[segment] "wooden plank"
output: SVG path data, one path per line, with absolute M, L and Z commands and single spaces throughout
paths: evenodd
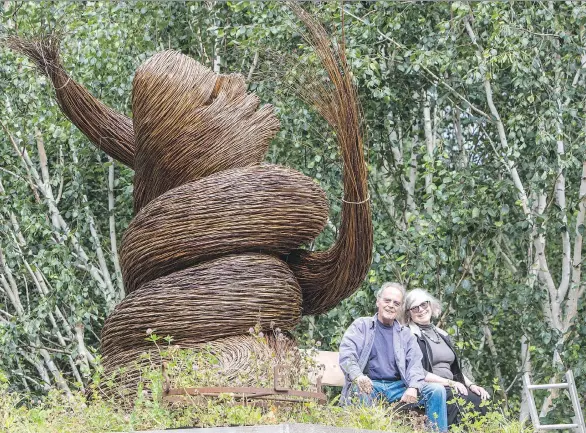
M 315 357 L 316 362 L 320 365 L 323 365 L 325 369 L 321 381 L 322 385 L 335 386 L 344 386 L 345 380 L 344 374 L 339 365 L 339 352 L 323 351 L 319 351 Z

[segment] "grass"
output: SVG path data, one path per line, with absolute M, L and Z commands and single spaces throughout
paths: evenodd
M 397 410 L 396 406 L 381 403 L 372 407 L 339 407 L 336 396 L 326 405 L 320 405 L 314 402 L 298 403 L 281 406 L 269 404 L 264 407 L 239 404 L 232 395 L 223 395 L 213 398 L 198 398 L 184 404 L 171 406 L 161 400 L 162 377 L 159 363 L 146 356 L 142 361 L 142 379 L 137 390 L 121 401 L 119 392 L 116 399 L 106 397 L 117 393 L 103 393 L 105 389 L 117 390 L 116 378 L 95 377 L 91 387 L 93 396 L 87 399 L 80 390 L 71 399 L 58 391 L 53 391 L 41 399 L 31 400 L 30 396 L 9 391 L 7 382 L 0 372 L 0 432 L 12 433 L 79 433 L 130 432 L 140 430 L 192 427 L 203 427 L 241 425 L 266 425 L 285 423 L 309 423 L 333 426 L 388 431 L 396 433 L 424 433 L 422 417 L 410 415 Z M 255 386 L 270 386 L 272 370 L 265 359 L 253 359 L 248 374 L 231 379 L 230 383 L 225 383 L 218 369 L 218 359 L 211 353 L 204 351 L 179 350 L 169 345 L 166 349 L 159 348 L 158 355 L 167 358 L 173 386 L 245 386 L 251 384 L 251 377 Z M 464 415 L 464 425 L 453 430 L 474 433 L 526 433 L 531 431 L 516 421 L 512 421 L 500 409 L 491 411 L 484 419 Z M 309 389 L 309 376 L 313 368 L 311 353 L 307 353 L 296 366 L 297 380 L 289 385 L 297 389 Z
M 79 393 L 71 401 L 59 392 L 52 392 L 38 404 L 26 405 L 20 403 L 21 397 L 2 388 L 0 392 L 0 431 L 10 433 L 79 433 L 128 432 L 140 430 L 186 427 L 199 427 L 293 423 L 311 423 L 334 426 L 389 431 L 400 433 L 420 433 L 424 431 L 420 419 L 397 411 L 395 407 L 387 405 L 379 405 L 372 407 L 339 407 L 334 403 L 324 406 L 313 403 L 305 403 L 287 407 L 271 406 L 265 408 L 238 405 L 230 395 L 207 399 L 203 404 L 170 407 L 149 399 L 138 397 L 132 409 L 125 410 L 115 403 L 99 398 L 88 403 Z M 520 433 L 529 431 L 517 422 L 508 420 L 501 412 L 491 412 L 487 418 L 468 423 L 468 431 L 481 433 Z

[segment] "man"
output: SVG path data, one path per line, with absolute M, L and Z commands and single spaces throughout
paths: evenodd
M 403 312 L 405 289 L 399 283 L 385 283 L 377 293 L 377 313 L 372 317 L 362 317 L 355 320 L 345 333 L 340 345 L 340 366 L 344 372 L 346 381 L 342 394 L 342 403 L 349 403 L 353 392 L 358 391 L 358 400 L 369 405 L 375 398 L 383 398 L 390 402 L 400 401 L 407 404 L 416 403 L 425 406 L 426 414 L 433 428 L 442 432 L 447 432 L 446 390 L 442 385 L 424 382 L 425 372 L 422 367 L 422 353 L 413 334 L 408 327 L 403 327 L 396 318 Z

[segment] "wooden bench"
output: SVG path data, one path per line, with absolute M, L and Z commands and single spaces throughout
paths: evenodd
M 339 364 L 339 352 L 319 351 L 316 356 L 315 359 L 318 365 L 324 365 L 324 370 L 321 379 L 321 384 L 323 385 L 344 387 L 345 381 L 345 376 Z M 410 404 L 398 404 L 397 408 L 402 412 L 406 412 L 417 417 L 425 417 L 425 410 L 415 402 Z
M 324 370 L 321 377 L 321 384 L 329 386 L 338 386 L 340 387 L 344 386 L 345 380 L 344 374 L 341 369 L 339 363 L 339 352 L 323 351 L 319 351 L 316 356 L 315 359 L 318 365 L 324 365 Z
M 310 401 L 316 401 L 321 404 L 327 403 L 327 398 L 323 390 L 323 386 L 344 386 L 344 376 L 338 362 L 338 352 L 319 351 L 315 357 L 317 365 L 323 367 L 318 375 L 311 379 L 317 391 L 302 391 L 291 389 L 281 386 L 281 379 L 287 373 L 284 366 L 276 365 L 273 371 L 273 388 L 249 387 L 201 387 L 171 388 L 167 370 L 167 362 L 162 362 L 162 370 L 163 382 L 162 397 L 164 402 L 173 403 L 184 402 L 190 397 L 216 397 L 222 394 L 228 394 L 245 403 L 252 401 L 265 401 L 285 403 L 290 403 Z

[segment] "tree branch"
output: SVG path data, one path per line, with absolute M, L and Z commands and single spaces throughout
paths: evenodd
M 561 232 L 562 250 L 562 275 L 555 299 L 556 303 L 561 304 L 564 300 L 569 287 L 571 270 L 571 248 L 567 217 L 565 177 L 563 171 L 561 158 L 564 153 L 564 144 L 561 138 L 561 127 L 558 123 L 557 157 L 558 155 L 558 175 L 555 184 L 555 196 L 556 202 L 562 214 L 561 220 L 565 227 Z
M 68 237 L 64 235 L 71 232 L 71 231 L 64 219 L 63 219 L 57 206 L 51 189 L 50 184 L 45 184 L 42 179 L 31 160 L 25 147 L 21 152 L 13 139 L 13 146 L 21 158 L 22 164 L 32 180 L 42 194 L 48 207 L 54 232 L 59 242 L 63 242 L 68 238 L 72 244 L 73 250 L 88 270 L 89 273 L 101 289 L 108 289 L 108 286 L 102 277 L 101 271 L 90 263 L 88 257 L 79 240 L 77 232 Z M 7 128 L 2 124 L 4 130 L 8 132 Z M 111 291 L 105 294 L 110 297 Z
M 43 382 L 42 386 L 44 391 L 46 392 L 52 389 L 51 381 L 49 374 L 42 361 L 35 356 L 26 352 L 19 350 L 19 354 L 27 361 L 34 366 L 37 371 Z
M 579 203 L 575 226 L 575 233 L 571 281 L 573 281 L 569 290 L 567 302 L 565 307 L 564 332 L 567 332 L 576 316 L 580 299 L 581 299 L 585 292 L 585 286 L 581 279 L 582 258 L 583 238 L 582 232 L 584 229 L 584 223 L 586 212 L 586 161 L 583 162 L 582 172 L 579 190 Z
M 95 366 L 96 362 L 95 357 L 87 349 L 84 342 L 84 325 L 79 321 L 75 326 L 75 334 L 77 341 L 78 345 L 78 349 L 85 359 L 86 366 L 89 368 L 88 362 Z
M 455 134 L 459 152 L 458 160 L 458 165 L 461 167 L 465 167 L 468 163 L 462 130 L 460 117 L 461 111 L 458 107 L 454 107 L 453 116 L 452 114 L 454 126 Z
M 493 100 L 492 86 L 488 76 L 488 70 L 486 62 L 483 56 L 483 51 L 478 42 L 470 22 L 471 18 L 466 15 L 464 22 L 469 36 L 473 44 L 476 48 L 476 55 L 479 65 L 479 69 L 483 79 L 485 93 L 487 101 L 493 120 L 496 125 L 501 145 L 506 154 L 510 152 L 508 141 L 502 120 L 496 107 Z M 507 161 L 507 167 L 514 184 L 518 191 L 523 210 L 526 216 L 530 216 L 529 204 L 527 196 L 523 185 L 516 169 L 512 161 Z
M 15 216 L 11 212 L 11 221 L 13 228 L 13 233 L 16 239 L 18 239 L 17 246 L 19 249 L 23 263 L 35 285 L 41 297 L 46 298 L 50 292 L 50 286 L 48 281 L 45 276 L 37 266 L 33 269 L 25 258 L 21 248 L 26 246 L 26 241 L 23 236 Z M 79 334 L 77 329 L 73 329 L 58 306 L 56 304 L 55 312 L 61 321 L 65 332 L 71 335 L 70 341 L 76 339 L 78 343 L 78 351 L 81 356 L 87 371 L 89 371 L 89 363 L 95 365 L 95 359 L 87 350 L 83 341 L 83 332 L 80 341 Z M 66 350 L 69 346 L 61 332 L 53 313 L 49 312 L 48 316 L 60 345 Z M 73 363 L 71 368 L 74 368 L 73 373 L 79 376 L 76 365 Z
M 503 376 L 500 368 L 499 361 L 500 357 L 496 348 L 490 327 L 488 325 L 488 321 L 486 317 L 484 317 L 483 332 L 486 339 L 487 344 L 492 357 L 496 375 L 504 396 L 505 404 L 508 404 L 507 397 L 505 390 L 505 384 Z
M 15 151 L 21 158 L 24 163 L 24 157 L 23 152 L 20 151 L 16 140 L 2 121 L 0 121 L 0 125 L 7 135 Z M 25 170 L 27 171 L 27 178 L 26 180 L 30 187 L 33 192 L 36 202 L 40 204 L 40 198 L 36 187 L 31 177 L 31 174 L 29 170 Z M 22 151 L 26 151 L 25 149 Z M 26 162 L 25 165 L 26 167 Z
M 43 358 L 48 369 L 51 373 L 56 383 L 58 388 L 65 392 L 69 400 L 73 400 L 73 395 L 67 383 L 64 379 L 62 374 L 54 362 L 51 356 L 47 350 L 42 347 L 39 352 Z
M 499 243 L 500 239 L 499 240 L 493 239 L 493 243 L 498 252 L 500 253 L 509 269 L 514 275 L 517 274 L 518 270 L 517 268 L 509 257 L 501 247 Z
M 252 79 L 253 75 L 258 63 L 259 59 L 259 50 L 256 50 L 254 56 L 253 61 L 249 70 L 247 77 L 247 83 L 251 83 L 250 82 Z
M 14 307 L 18 315 L 20 316 L 24 315 L 24 309 L 20 300 L 18 289 L 16 282 L 14 278 L 11 269 L 7 265 L 3 252 L 2 248 L 0 246 L 0 267 L 2 271 L 0 275 L 0 281 L 4 290 Z
M 548 266 L 545 250 L 546 244 L 546 239 L 544 233 L 537 233 L 537 227 L 533 232 L 533 243 L 538 265 L 538 277 L 545 285 L 548 292 L 550 316 L 552 321 L 552 329 L 562 330 L 560 303 L 556 302 L 557 296 L 557 288 Z M 542 216 L 547 204 L 547 199 L 546 194 L 540 192 L 537 197 L 535 213 Z
M 436 83 L 441 85 L 445 87 L 449 90 L 459 99 L 464 102 L 474 111 L 484 117 L 491 122 L 491 117 L 486 113 L 475 106 L 466 98 L 458 92 L 451 86 L 444 81 L 424 65 L 420 65 L 421 69 L 431 76 Z M 371 24 L 353 14 L 349 11 L 341 6 L 345 14 L 361 22 L 369 27 L 374 28 L 377 33 L 382 37 L 393 44 L 398 48 L 404 50 L 407 48 L 405 46 L 397 42 L 376 28 Z
M 50 186 L 50 179 L 48 167 L 48 163 L 43 138 L 39 129 L 35 127 L 35 137 L 37 146 L 37 150 L 39 157 L 39 163 L 41 170 L 41 177 L 44 184 L 48 187 Z
M 521 370 L 523 373 L 527 372 L 531 375 L 532 369 L 530 354 L 530 344 L 527 336 L 523 334 L 520 341 L 521 345 L 521 349 L 520 353 L 521 357 Z M 519 417 L 520 422 L 526 422 L 529 417 L 529 404 L 527 396 L 527 392 L 532 392 L 523 388 L 522 394 L 522 398 Z

